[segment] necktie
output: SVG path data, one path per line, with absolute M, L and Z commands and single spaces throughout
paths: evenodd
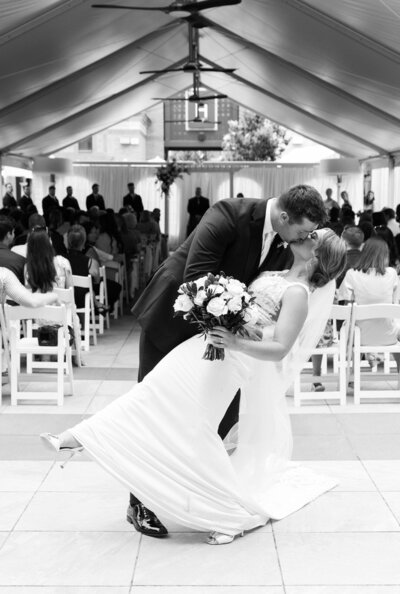
M 276 232 L 275 231 L 271 231 L 264 234 L 263 241 L 262 250 L 259 265 L 260 267 L 268 253 L 275 236 L 276 236 Z

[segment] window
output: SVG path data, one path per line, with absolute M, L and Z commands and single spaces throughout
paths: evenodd
M 92 136 L 86 137 L 88 138 L 83 139 L 78 142 L 78 151 L 81 152 L 92 152 L 93 148 L 93 141 Z

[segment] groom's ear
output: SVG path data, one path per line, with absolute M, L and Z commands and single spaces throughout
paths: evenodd
M 281 223 L 288 224 L 290 220 L 288 213 L 284 212 L 286 211 L 281 211 L 279 215 L 279 220 L 280 218 Z

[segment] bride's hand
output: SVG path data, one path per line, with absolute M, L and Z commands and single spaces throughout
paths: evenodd
M 214 346 L 220 348 L 235 350 L 239 350 L 238 340 L 238 336 L 232 333 L 232 332 L 221 326 L 217 326 L 209 331 L 207 337 L 208 342 Z

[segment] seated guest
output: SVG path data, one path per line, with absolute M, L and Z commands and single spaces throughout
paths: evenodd
M 394 237 L 395 237 L 400 234 L 400 225 L 398 221 L 396 219 L 395 211 L 391 208 L 386 207 L 386 208 L 381 209 L 385 217 L 386 222 L 386 226 L 392 231 Z
M 141 234 L 146 235 L 155 235 L 155 239 L 158 239 L 159 227 L 151 215 L 150 211 L 144 209 L 141 215 L 141 218 L 137 225 L 137 229 Z
M 339 207 L 333 206 L 330 210 L 330 219 L 328 223 L 327 222 L 327 227 L 331 229 L 340 237 L 342 233 L 343 229 L 343 224 L 339 221 L 340 209 Z
M 63 214 L 61 208 L 54 208 L 49 212 L 48 223 L 48 233 L 51 239 L 52 244 L 56 254 L 61 255 L 67 258 L 67 249 L 65 245 L 64 238 L 62 233 L 63 231 L 62 227 L 63 223 Z M 59 231 L 61 228 L 61 233 Z
M 90 258 L 94 260 L 98 263 L 99 267 L 103 266 L 107 266 L 107 262 L 116 261 L 120 261 L 119 255 L 113 256 L 96 247 L 95 245 L 99 235 L 99 230 L 96 224 L 89 222 L 91 223 L 86 223 L 84 227 L 86 232 L 86 243 L 84 248 L 84 253 Z M 111 279 L 107 279 L 107 287 L 108 299 L 110 308 L 114 306 L 115 303 L 118 299 L 121 291 L 122 285 Z M 94 285 L 95 293 L 98 292 L 98 286 Z
M 346 265 L 343 272 L 336 280 L 337 287 L 341 287 L 340 286 L 348 269 L 357 267 L 361 256 L 361 252 L 364 241 L 364 235 L 362 230 L 357 226 L 353 225 L 351 226 L 347 226 L 343 231 L 341 236 L 346 243 L 347 248 L 346 259 Z
M 4 267 L 7 268 L 13 272 L 22 284 L 24 280 L 24 274 L 25 258 L 19 254 L 15 253 L 10 249 L 14 239 L 14 222 L 8 217 L 0 216 L 0 267 Z
M 93 286 L 99 285 L 100 279 L 99 265 L 97 260 L 91 258 L 84 253 L 85 246 L 87 237 L 86 232 L 83 226 L 77 224 L 70 227 L 68 234 L 68 256 L 72 271 L 72 274 L 79 276 L 86 276 L 91 275 L 93 283 Z M 85 295 L 87 291 L 86 289 L 79 287 L 74 288 L 76 306 L 79 308 L 83 308 L 85 303 Z
M 396 271 L 389 266 L 389 250 L 385 241 L 379 237 L 373 237 L 365 242 L 358 264 L 355 269 L 348 270 L 338 292 L 338 299 L 347 302 L 354 300 L 358 304 L 399 303 L 399 281 Z M 367 320 L 358 322 L 361 333 L 361 344 L 391 345 L 396 343 L 400 335 L 399 328 L 393 319 L 384 319 Z M 372 353 L 366 356 L 371 366 L 375 365 L 378 359 L 376 355 Z M 395 354 L 396 362 L 400 373 L 400 354 Z
M 103 213 L 100 213 L 98 220 L 99 228 L 99 233 L 95 245 L 96 247 L 105 252 L 114 256 L 120 253 L 120 240 L 118 231 L 114 216 L 114 212 L 110 209 Z
M 61 256 L 56 254 L 48 233 L 43 227 L 35 227 L 30 230 L 27 245 L 27 254 L 25 270 L 25 284 L 31 288 L 33 292 L 39 291 L 43 293 L 51 291 L 56 287 L 64 289 L 73 286 L 72 279 L 72 273 L 69 260 Z
M 355 214 L 350 205 L 348 204 L 343 204 L 342 208 L 341 206 L 340 212 L 339 219 L 343 226 L 344 227 L 348 225 L 354 225 L 355 223 Z
M 35 227 L 39 228 L 40 227 L 45 230 L 47 229 L 45 220 L 43 216 L 37 213 L 33 213 L 33 214 L 29 216 L 28 221 L 27 231 L 24 236 L 19 242 L 14 241 L 12 251 L 26 258 L 27 254 L 27 242 L 29 234 L 29 231 Z
M 31 291 L 27 290 L 12 271 L 4 267 L 0 267 L 0 292 L 3 306 L 7 298 L 8 299 L 26 307 L 32 307 L 36 308 L 48 305 L 55 305 L 59 304 L 58 296 L 53 292 L 49 292 L 44 294 L 40 293 L 32 293 Z
M 137 221 L 135 213 L 126 213 L 122 215 L 121 220 L 120 236 L 122 241 L 123 246 L 123 250 L 125 254 L 127 262 L 133 257 L 139 253 L 140 249 L 141 239 L 141 235 L 137 228 Z
M 376 234 L 386 241 L 389 249 L 389 265 L 395 267 L 398 259 L 398 255 L 397 246 L 392 233 L 386 224 L 386 219 L 384 214 L 381 210 L 373 213 L 373 218 L 374 230 Z

